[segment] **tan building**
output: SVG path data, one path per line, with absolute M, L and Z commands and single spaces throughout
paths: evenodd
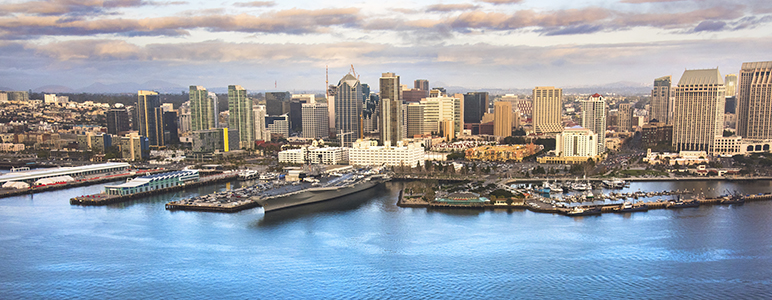
M 755 62 L 743 63 L 740 73 L 740 83 L 738 92 L 737 125 L 737 135 L 754 140 L 772 139 L 772 74 L 772 61 L 765 62 Z
M 725 90 L 723 79 L 717 69 L 701 69 L 699 70 L 686 70 L 680 80 L 673 93 L 675 97 L 673 111 L 673 137 L 672 146 L 677 151 L 705 151 L 712 155 L 714 139 L 723 135 L 723 120 L 725 100 L 724 94 Z
M 537 87 L 533 89 L 533 125 L 535 133 L 557 133 L 562 131 L 562 89 L 551 87 Z
M 669 117 L 671 108 L 670 106 L 671 92 L 671 87 L 672 83 L 671 76 L 666 76 L 655 79 L 654 83 L 654 87 L 652 91 L 652 96 L 649 108 L 650 108 L 649 120 L 655 120 L 669 124 L 672 123 Z
M 514 161 L 521 162 L 524 158 L 537 153 L 543 149 L 543 145 L 528 144 L 530 145 L 508 145 L 494 146 L 486 145 L 465 150 L 465 158 L 470 160 L 491 161 Z
M 511 102 L 503 101 L 499 101 L 494 103 L 494 136 L 503 138 L 504 137 L 511 136 L 514 119 L 513 106 Z
M 634 107 L 632 103 L 623 103 L 619 105 L 617 118 L 618 122 L 618 131 L 623 132 L 629 132 L 633 131 L 633 121 Z
M 605 152 L 606 115 L 606 109 L 607 109 L 605 100 L 601 95 L 596 93 L 585 100 L 580 101 L 582 108 L 582 127 L 590 130 L 597 135 L 597 154 Z
M 725 86 L 726 90 L 725 92 L 725 96 L 728 97 L 736 96 L 737 89 L 738 83 L 738 78 L 737 74 L 727 74 L 725 77 Z
M 403 133 L 404 129 L 404 123 L 402 109 L 403 109 L 402 100 L 400 96 L 401 92 L 400 77 L 393 73 L 382 73 L 380 80 L 380 99 L 381 105 L 380 114 L 381 112 L 380 120 L 381 124 L 380 129 L 380 137 L 381 143 L 385 145 L 389 143 L 393 145 L 405 138 Z
M 441 128 L 441 122 L 446 121 L 451 122 L 454 137 L 456 132 L 460 134 L 463 130 L 463 96 L 459 97 L 457 94 L 455 97 L 442 96 L 425 98 L 421 100 L 420 104 L 424 106 L 424 133 L 439 132 L 441 131 L 450 133 L 447 128 Z

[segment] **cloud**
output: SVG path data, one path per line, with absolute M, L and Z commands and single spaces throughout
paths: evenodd
M 619 2 L 622 3 L 636 4 L 647 3 L 657 3 L 670 2 L 674 2 L 687 1 L 685 0 L 623 0 Z
M 496 5 L 509 4 L 517 4 L 522 2 L 524 0 L 478 0 L 478 2 L 481 2 L 488 3 Z
M 701 22 L 695 27 L 693 31 L 695 32 L 712 31 L 719 31 L 725 28 L 727 24 L 725 23 L 727 22 L 719 21 L 713 21 L 707 20 L 709 21 L 705 21 Z
M 426 8 L 426 12 L 443 12 L 462 11 L 476 9 L 480 6 L 469 4 L 434 4 L 436 5 L 431 5 Z
M 275 33 L 300 34 L 316 32 L 327 32 L 331 26 L 354 26 L 360 21 L 359 8 L 343 8 L 341 9 L 324 9 L 314 10 L 292 9 L 262 14 L 258 16 L 248 14 L 230 15 L 217 14 L 162 17 L 139 19 L 102 19 L 92 20 L 72 19 L 54 16 L 17 16 L 5 18 L 0 18 L 0 38 L 11 39 L 18 39 L 44 35 L 79 36 L 99 34 L 144 35 L 188 35 L 188 30 L 201 28 L 213 31 L 226 31 L 254 33 L 258 32 Z
M 276 5 L 275 1 L 254 1 L 250 2 L 243 2 L 235 3 L 234 6 L 241 7 L 271 7 Z
M 106 1 L 98 0 L 49 0 L 47 1 L 35 1 L 16 3 L 0 4 L 0 15 L 5 15 L 15 13 L 46 15 L 79 14 L 97 14 L 103 12 L 108 8 L 131 7 L 136 7 L 144 5 L 141 0 L 110 0 Z
M 544 35 L 551 36 L 562 35 L 585 34 L 594 33 L 602 30 L 602 26 L 596 25 L 582 24 L 584 25 L 569 26 L 563 27 L 556 29 L 544 32 Z

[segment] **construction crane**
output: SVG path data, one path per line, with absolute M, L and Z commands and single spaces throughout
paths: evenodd
M 350 73 L 352 73 L 352 75 L 356 76 L 357 80 L 361 79 L 360 78 L 360 77 L 355 71 L 353 64 L 351 64 Z

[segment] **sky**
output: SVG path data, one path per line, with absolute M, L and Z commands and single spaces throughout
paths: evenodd
M 330 83 L 336 83 L 354 67 L 361 80 L 377 89 L 379 74 L 391 71 L 401 76 L 401 83 L 411 85 L 414 79 L 428 79 L 432 86 L 461 86 L 471 88 L 531 88 L 535 86 L 577 87 L 625 81 L 651 85 L 655 78 L 671 74 L 676 82 L 685 69 L 719 68 L 720 74 L 737 73 L 743 62 L 772 60 L 772 0 L 713 1 L 709 0 L 619 0 L 597 1 L 545 0 L 501 0 L 445 1 L 435 0 L 347 1 L 105 0 L 47 0 L 29 1 L 7 0 L 0 2 L 0 87 L 24 90 L 50 85 L 60 85 L 78 89 L 97 82 L 106 84 L 162 80 L 182 86 L 199 85 L 211 88 L 237 84 L 251 90 L 323 91 L 326 66 L 329 70 Z

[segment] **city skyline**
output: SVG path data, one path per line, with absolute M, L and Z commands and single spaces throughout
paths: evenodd
M 54 84 L 78 89 L 97 82 L 105 84 L 162 80 L 185 86 L 194 84 L 211 87 L 225 87 L 236 82 L 250 90 L 323 90 L 325 66 L 336 78 L 354 65 L 365 83 L 375 83 L 382 72 L 398 72 L 407 82 L 417 79 L 429 79 L 432 84 L 476 88 L 529 88 L 548 85 L 566 87 L 627 81 L 649 85 L 651 79 L 667 75 L 677 76 L 685 69 L 718 68 L 723 74 L 738 73 L 743 61 L 768 61 L 766 50 L 771 48 L 772 3 L 752 0 L 732 2 L 629 0 L 577 3 L 562 1 L 517 1 L 487 0 L 460 2 L 441 1 L 337 3 L 313 1 L 229 1 L 214 3 L 191 1 L 95 1 L 86 3 L 52 0 L 48 1 L 17 1 L 0 5 L 5 14 L 0 17 L 0 87 L 18 90 L 27 90 Z

